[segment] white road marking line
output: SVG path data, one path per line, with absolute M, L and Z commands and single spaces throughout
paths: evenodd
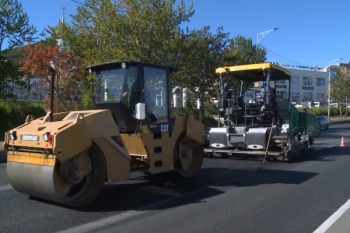
M 111 225 L 121 221 L 129 218 L 132 217 L 150 212 L 149 210 L 145 211 L 139 211 L 131 210 L 133 211 L 129 211 L 119 214 L 115 215 L 99 220 L 85 224 L 75 227 L 59 232 L 57 233 L 71 233 L 80 232 L 78 233 L 84 232 L 88 232 L 92 231 L 97 230 L 105 226 Z
M 13 189 L 14 188 L 10 185 L 5 185 L 7 186 L 0 186 L 0 191 L 4 191 Z
M 342 206 L 333 214 L 319 227 L 313 232 L 315 233 L 324 233 L 340 218 L 350 207 L 350 199 Z

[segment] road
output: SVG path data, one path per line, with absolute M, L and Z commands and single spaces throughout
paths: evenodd
M 106 186 L 97 200 L 87 207 L 76 209 L 69 208 L 22 195 L 11 188 L 6 179 L 6 164 L 0 164 L 0 232 L 153 232 L 286 232 L 313 232 L 350 198 L 350 156 L 350 147 L 339 147 L 342 135 L 345 145 L 350 144 L 350 123 L 331 125 L 329 130 L 323 131 L 321 137 L 316 140 L 306 159 L 293 163 L 284 163 L 280 162 L 265 164 L 255 160 L 206 158 L 200 173 L 194 180 L 181 180 L 169 174 L 147 177 L 134 175 L 133 179 L 116 184 Z

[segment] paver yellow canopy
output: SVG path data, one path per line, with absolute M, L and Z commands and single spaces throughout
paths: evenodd
M 220 91 L 218 108 L 220 115 L 219 119 L 220 127 L 211 128 L 208 137 L 207 148 L 205 148 L 205 152 L 210 155 L 219 154 L 223 156 L 246 155 L 256 155 L 264 157 L 264 161 L 268 158 L 276 159 L 281 157 L 285 160 L 292 161 L 302 155 L 305 155 L 312 138 L 319 135 L 320 131 L 319 123 L 316 118 L 304 111 L 300 112 L 289 102 L 290 86 L 290 80 L 291 76 L 289 71 L 277 65 L 269 63 L 261 63 L 217 68 L 216 72 L 219 76 L 221 86 Z M 241 86 L 230 86 L 233 80 L 238 80 Z M 284 90 L 276 91 L 276 88 L 283 83 Z
M 203 141 L 204 129 L 203 124 L 192 116 L 169 117 L 169 73 L 173 71 L 171 67 L 133 61 L 121 61 L 100 64 L 88 67 L 88 70 L 96 74 L 96 108 L 92 110 L 76 111 L 56 113 L 50 112 L 45 116 L 38 119 L 28 116 L 24 124 L 5 133 L 5 142 L 4 147 L 7 151 L 7 173 L 9 182 L 17 191 L 33 196 L 51 200 L 71 206 L 82 206 L 96 198 L 101 187 L 107 182 L 115 182 L 128 179 L 132 171 L 139 170 L 151 174 L 172 171 L 176 171 L 185 178 L 195 176 L 201 167 L 203 159 Z

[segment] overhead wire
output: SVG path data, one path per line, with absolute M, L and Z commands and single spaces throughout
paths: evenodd
M 278 56 L 287 61 L 292 63 L 292 64 L 304 66 L 309 66 L 311 65 L 306 65 L 299 62 L 294 61 L 283 56 L 269 49 L 264 46 L 259 44 L 259 46 L 263 47 L 264 49 L 271 53 L 273 53 L 273 54 Z

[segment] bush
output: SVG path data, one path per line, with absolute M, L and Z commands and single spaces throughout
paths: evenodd
M 316 116 L 317 115 L 325 116 L 328 115 L 328 111 L 327 107 L 310 107 L 312 108 L 308 108 L 308 111 L 312 114 Z
M 312 114 L 316 116 L 317 115 L 327 116 L 328 114 L 328 107 L 312 107 L 307 110 Z M 333 117 L 339 117 L 340 115 L 340 108 L 336 107 L 330 107 L 330 116 Z M 345 116 L 345 110 L 346 110 L 343 106 L 342 111 L 342 116 Z
M 0 140 L 4 140 L 4 133 L 9 130 L 23 124 L 25 120 L 27 115 L 32 115 L 36 118 L 44 116 L 45 112 L 41 102 L 27 101 L 18 101 L 0 100 L 0 117 L 1 121 L 0 128 Z

